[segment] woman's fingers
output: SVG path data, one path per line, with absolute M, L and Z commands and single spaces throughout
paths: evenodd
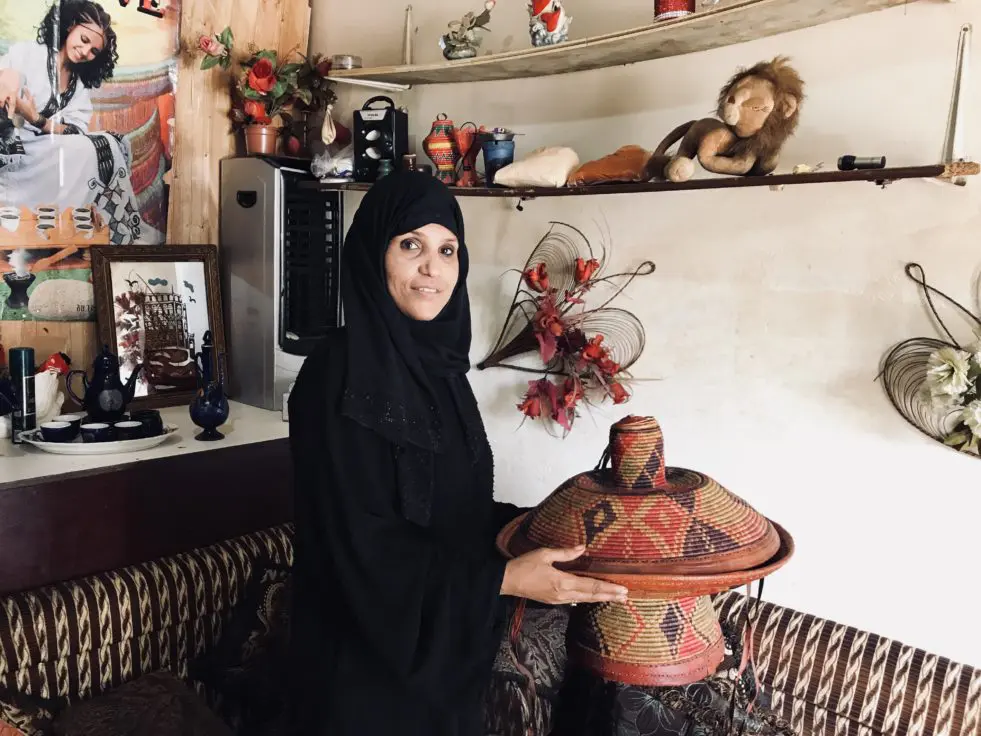
M 566 602 L 573 603 L 605 602 L 614 601 L 623 602 L 627 599 L 628 589 L 623 586 L 593 578 L 589 578 L 567 573 L 560 573 L 563 577 L 560 583 Z
M 549 564 L 560 562 L 566 562 L 574 560 L 581 556 L 586 551 L 586 545 L 581 545 L 571 548 L 546 548 L 541 551 L 543 561 Z

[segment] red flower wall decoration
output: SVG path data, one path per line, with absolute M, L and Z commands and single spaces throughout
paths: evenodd
M 477 365 L 479 369 L 498 366 L 545 375 L 529 382 L 527 391 L 517 407 L 527 418 L 556 422 L 565 434 L 572 429 L 580 405 L 610 399 L 616 404 L 624 403 L 630 396 L 625 384 L 629 381 L 628 368 L 642 355 L 645 339 L 643 327 L 634 314 L 607 306 L 635 277 L 653 274 L 656 264 L 646 260 L 633 271 L 602 276 L 608 255 L 605 248 L 597 255 L 587 238 L 577 229 L 564 223 L 551 223 L 550 229 L 536 246 L 521 272 L 522 276 L 500 335 L 489 356 Z M 514 365 L 504 361 L 536 351 L 544 368 Z M 585 297 L 602 286 L 612 287 L 612 294 L 606 294 L 599 306 L 588 309 Z

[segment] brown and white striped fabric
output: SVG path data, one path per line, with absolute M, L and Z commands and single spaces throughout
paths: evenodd
M 981 736 L 981 669 L 972 668 L 886 638 L 761 601 L 755 630 L 754 645 L 759 676 L 772 696 L 772 709 L 792 724 L 796 732 L 804 736 Z M 715 597 L 715 605 L 721 619 L 737 622 L 747 598 L 731 591 Z
M 283 525 L 175 556 L 0 598 L 0 688 L 38 698 L 75 702 L 102 693 L 149 672 L 167 669 L 186 679 L 189 662 L 216 641 L 229 612 L 243 594 L 254 564 L 260 559 L 285 566 L 292 563 L 291 526 Z

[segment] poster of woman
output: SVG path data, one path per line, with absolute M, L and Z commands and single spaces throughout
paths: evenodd
M 94 320 L 89 248 L 93 244 L 163 244 L 166 239 L 168 192 L 164 177 L 171 167 L 180 0 L 0 0 L 0 272 L 0 320 Z

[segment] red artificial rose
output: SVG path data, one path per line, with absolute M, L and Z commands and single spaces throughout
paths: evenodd
M 268 125 L 271 121 L 268 115 L 264 104 L 254 100 L 246 100 L 244 104 L 244 110 L 245 114 L 252 118 L 255 123 L 264 125 Z
M 531 290 L 541 293 L 547 292 L 549 288 L 549 279 L 546 266 L 544 262 L 527 270 L 523 275 L 526 284 Z
M 534 419 L 540 417 L 542 412 L 541 397 L 537 396 L 527 396 L 523 402 L 516 407 L 527 416 Z
M 579 401 L 584 397 L 584 391 L 581 382 L 575 377 L 566 378 L 563 388 L 562 403 L 568 409 L 574 408 Z
M 533 326 L 535 336 L 539 344 L 541 357 L 544 363 L 549 363 L 554 356 L 558 346 L 557 339 L 564 334 L 566 327 L 556 306 L 554 294 L 548 293 L 540 299 L 538 312 L 534 315 Z
M 252 67 L 248 75 L 248 84 L 251 89 L 261 94 L 266 94 L 272 91 L 276 84 L 275 72 L 272 63 L 269 59 L 264 58 L 258 60 Z
M 609 376 L 614 376 L 620 371 L 620 367 L 618 363 L 609 358 L 603 358 L 596 362 L 600 370 L 605 374 Z
M 600 263 L 595 259 L 585 260 L 581 258 L 576 258 L 575 263 L 575 279 L 576 283 L 581 284 L 590 280 L 595 272 L 599 269 Z
M 552 407 L 558 403 L 557 388 L 550 380 L 543 378 L 528 383 L 528 390 L 522 402 L 516 406 L 523 414 L 533 419 L 540 417 L 544 413 L 549 413 Z
M 322 77 L 327 77 L 332 66 L 331 59 L 326 59 L 316 64 L 315 70 L 318 75 Z
M 611 383 L 609 388 L 611 392 L 612 397 L 615 404 L 621 404 L 627 401 L 630 397 L 629 393 L 626 390 L 620 383 Z
M 598 334 L 589 341 L 582 351 L 582 356 L 586 361 L 599 362 L 607 357 L 607 353 L 602 344 L 604 337 L 602 334 Z

